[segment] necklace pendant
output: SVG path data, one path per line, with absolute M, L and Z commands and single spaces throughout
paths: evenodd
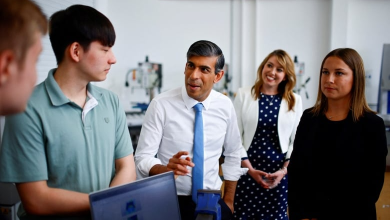
M 272 106 L 273 104 L 271 101 L 270 105 Z

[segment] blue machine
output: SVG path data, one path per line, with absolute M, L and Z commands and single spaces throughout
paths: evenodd
M 221 190 L 209 190 L 201 189 L 203 190 L 198 190 L 197 199 L 198 197 L 198 202 L 195 211 L 196 220 L 221 220 L 221 208 L 218 202 L 221 198 Z

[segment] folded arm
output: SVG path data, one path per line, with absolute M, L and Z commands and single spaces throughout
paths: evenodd
M 35 182 L 17 183 L 16 186 L 24 208 L 28 214 L 35 215 L 89 215 L 90 211 L 89 200 L 88 194 L 82 193 L 61 189 L 55 188 L 51 188 L 48 186 L 46 181 L 37 181 Z

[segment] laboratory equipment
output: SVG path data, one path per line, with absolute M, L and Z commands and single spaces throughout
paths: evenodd
M 389 115 L 390 113 L 390 44 L 384 44 L 383 48 L 382 57 L 381 69 L 380 76 L 380 85 L 378 91 L 378 104 L 377 111 L 381 114 L 385 115 Z
M 310 81 L 310 77 L 306 78 L 307 79 L 303 82 L 302 83 L 305 72 L 305 65 L 303 62 L 299 62 L 298 60 L 298 56 L 294 56 L 294 64 L 296 79 L 296 83 L 294 88 L 293 91 L 299 95 L 301 91 L 305 90 L 305 94 L 307 99 L 309 99 L 309 96 L 306 87 L 307 83 Z
M 130 87 L 132 95 L 135 89 L 140 89 L 144 90 L 144 94 L 148 97 L 146 105 L 155 97 L 155 95 L 161 92 L 162 82 L 162 64 L 149 62 L 149 58 L 147 55 L 144 62 L 139 62 L 137 67 L 129 69 L 126 74 L 125 83 L 125 87 Z M 130 100 L 130 102 L 134 102 L 135 105 L 140 104 L 135 101 Z M 145 108 L 141 110 L 146 110 Z
M 309 81 L 310 81 L 310 77 L 308 77 L 305 81 L 304 83 L 299 86 L 298 85 L 297 94 L 301 94 L 299 93 L 303 90 L 305 90 L 305 94 L 307 99 L 309 99 L 308 90 L 307 92 L 306 86 Z
M 137 67 L 131 68 L 127 71 L 125 78 L 125 82 L 121 100 L 124 102 L 125 109 L 126 113 L 126 118 L 135 153 L 137 145 L 144 116 L 146 110 L 150 102 L 155 96 L 161 92 L 162 82 L 162 64 L 158 63 L 150 62 L 147 55 L 144 62 L 138 62 Z
M 224 72 L 224 76 L 222 77 L 220 81 L 214 84 L 213 89 L 227 96 L 232 98 L 233 97 L 233 93 L 231 89 L 231 85 L 232 77 L 230 73 L 229 72 L 229 64 L 226 64 L 226 62 L 223 68 Z

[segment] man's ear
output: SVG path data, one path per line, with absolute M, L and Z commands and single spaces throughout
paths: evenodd
M 224 74 L 224 70 L 222 70 L 216 74 L 213 83 L 214 81 L 214 84 L 220 81 L 222 78 Z
M 15 65 L 17 64 L 16 59 L 15 53 L 11 50 L 5 50 L 0 53 L 0 87 L 5 84 L 14 72 L 16 72 L 16 67 Z
M 68 45 L 67 51 L 71 59 L 72 60 L 76 62 L 79 62 L 81 59 L 81 54 L 83 49 L 79 43 L 77 42 L 72 43 L 69 47 Z

